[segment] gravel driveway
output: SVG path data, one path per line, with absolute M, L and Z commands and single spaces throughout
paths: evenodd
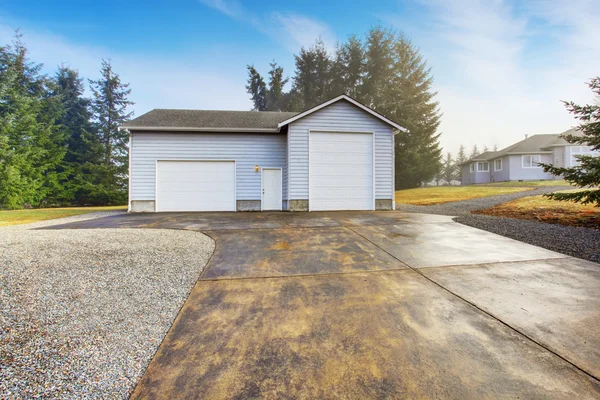
M 420 206 L 400 204 L 395 208 L 400 211 L 433 214 L 457 216 L 454 220 L 467 225 L 561 253 L 595 262 L 600 262 L 600 230 L 586 228 L 565 226 L 533 221 L 501 217 L 474 214 L 470 212 L 487 208 L 516 199 L 561 190 L 572 189 L 572 187 L 559 186 L 555 187 L 539 187 L 530 191 L 522 192 L 429 206 Z
M 129 229 L 55 230 L 30 230 L 34 228 L 109 215 L 105 212 L 25 225 L 0 228 L 0 398 L 122 398 L 127 397 L 149 362 L 211 255 L 214 249 L 214 242 L 206 236 L 196 232 L 169 230 Z

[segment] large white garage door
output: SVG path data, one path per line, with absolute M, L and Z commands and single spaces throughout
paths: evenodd
M 158 161 L 157 166 L 157 188 L 156 211 L 235 211 L 235 163 L 231 161 Z
M 309 140 L 309 204 L 310 210 L 374 210 L 373 183 L 373 134 L 361 133 L 321 132 L 311 132 Z

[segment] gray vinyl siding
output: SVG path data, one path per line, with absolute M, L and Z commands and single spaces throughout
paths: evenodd
M 491 175 L 489 170 L 487 171 L 477 171 L 477 165 L 475 165 L 475 171 L 473 172 L 470 171 L 470 167 L 471 163 L 461 166 L 462 185 L 478 184 L 483 183 L 489 183 Z M 478 162 L 473 162 L 476 164 Z
M 510 155 L 509 160 L 510 168 L 509 172 L 511 181 L 526 180 L 548 180 L 553 179 L 553 175 L 549 173 L 545 173 L 541 167 L 529 168 L 522 168 L 522 155 Z M 553 163 L 553 154 L 541 154 L 541 163 Z M 528 153 L 534 155 L 537 153 Z
M 133 132 L 131 139 L 131 200 L 155 200 L 155 192 L 156 160 L 236 160 L 236 194 L 237 200 L 261 200 L 261 172 L 255 172 L 255 165 L 262 167 L 281 167 L 283 179 L 283 199 L 287 198 L 286 134 L 220 133 L 155 133 Z
M 374 159 L 375 177 L 375 199 L 393 199 L 393 128 L 375 117 L 346 101 L 339 101 L 294 122 L 289 125 L 288 132 L 289 188 L 289 199 L 296 200 L 304 200 L 309 198 L 309 141 L 309 130 L 315 131 L 324 130 L 351 131 L 360 131 L 373 132 L 375 137 Z
M 495 171 L 494 166 L 495 168 L 495 160 L 490 161 L 491 179 L 492 182 L 500 182 L 509 180 L 509 175 L 510 165 L 508 157 L 509 156 L 501 157 L 502 161 L 502 169 L 499 171 Z

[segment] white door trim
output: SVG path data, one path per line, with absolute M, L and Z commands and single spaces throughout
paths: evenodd
M 278 210 L 281 211 L 283 210 L 283 177 L 282 168 L 280 167 L 262 167 L 261 170 L 261 211 L 264 211 L 264 175 L 263 171 L 266 170 L 279 170 L 280 172 L 279 176 L 280 175 L 282 191 L 282 201 L 277 210 L 271 210 L 268 211 L 276 211 Z
M 234 173 L 233 179 L 234 185 L 233 208 L 234 212 L 237 211 L 237 163 L 235 159 L 191 159 L 187 158 L 183 159 L 174 159 L 170 158 L 168 159 L 156 159 L 155 164 L 155 196 L 154 194 L 155 202 L 155 212 L 170 212 L 168 211 L 159 211 L 158 184 L 158 164 L 160 161 L 167 162 L 230 162 L 234 162 L 233 175 Z
M 346 133 L 367 134 L 371 134 L 372 138 L 372 210 L 375 211 L 376 198 L 375 189 L 376 185 L 375 178 L 376 165 L 375 148 L 375 131 L 347 130 L 343 130 L 321 129 L 314 128 L 308 130 L 308 167 L 308 211 L 312 211 L 311 208 L 311 192 L 310 194 L 311 180 L 310 168 L 311 162 L 310 139 L 312 133 L 324 132 L 329 133 Z

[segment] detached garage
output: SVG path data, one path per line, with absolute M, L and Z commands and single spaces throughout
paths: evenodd
M 133 212 L 232 211 L 255 211 L 278 210 L 302 211 L 343 210 L 389 210 L 393 208 L 394 186 L 394 131 L 405 129 L 346 95 L 342 95 L 302 113 L 235 111 L 176 110 L 156 109 L 133 120 L 122 127 L 130 132 L 130 181 L 129 210 Z

